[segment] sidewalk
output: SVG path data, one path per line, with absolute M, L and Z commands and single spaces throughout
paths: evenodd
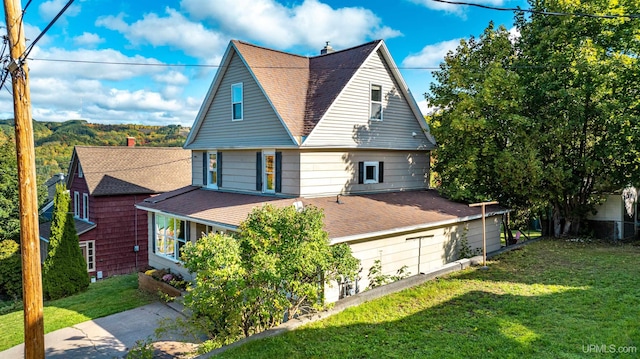
M 180 311 L 160 302 L 154 303 L 105 317 L 77 324 L 71 327 L 60 329 L 45 335 L 45 357 L 59 359 L 74 358 L 102 358 L 107 359 L 122 358 L 134 344 L 138 340 L 146 340 L 149 336 L 154 340 L 176 340 L 180 338 L 170 336 L 155 338 L 155 331 L 159 320 L 166 318 L 174 320 L 183 316 Z M 0 359 L 24 359 L 24 343 L 0 353 Z

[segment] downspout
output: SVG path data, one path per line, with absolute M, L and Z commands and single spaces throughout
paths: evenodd
M 137 215 L 139 210 L 135 207 L 135 203 L 137 203 L 137 195 L 134 195 L 134 208 L 135 212 L 134 219 L 134 229 L 135 245 L 138 249 L 138 251 L 135 251 L 135 263 L 136 271 L 138 271 L 139 270 L 138 265 L 138 256 L 139 252 L 138 239 L 138 227 L 137 229 L 138 223 Z

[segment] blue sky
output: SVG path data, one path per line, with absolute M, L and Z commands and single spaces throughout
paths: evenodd
M 141 1 L 77 0 L 35 46 L 29 57 L 31 95 L 34 119 L 42 121 L 63 121 L 71 119 L 84 119 L 94 123 L 131 123 L 160 125 L 177 124 L 191 126 L 226 48 L 232 38 L 292 53 L 315 56 L 328 40 L 335 49 L 343 49 L 376 39 L 384 39 L 409 88 L 424 109 L 423 96 L 432 80 L 430 68 L 437 67 L 448 50 L 454 49 L 461 38 L 480 35 L 490 20 L 511 30 L 513 26 L 513 13 L 465 6 L 447 5 L 430 0 L 358 1 L 308 0 L 285 1 L 281 0 L 152 0 Z M 27 39 L 35 39 L 65 4 L 66 0 L 32 1 L 24 16 Z M 12 96 L 7 90 L 0 92 L 0 118 L 13 118 Z M 504 7 L 528 7 L 524 0 L 470 0 L 475 3 Z

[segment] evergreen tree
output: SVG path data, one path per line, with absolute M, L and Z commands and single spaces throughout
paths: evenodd
M 18 178 L 17 163 L 15 147 L 12 139 L 4 140 L 0 139 L 0 240 L 8 239 L 16 241 L 19 241 L 20 232 L 19 207 Z
M 54 207 L 49 244 L 48 255 L 43 268 L 43 294 L 46 299 L 57 299 L 77 293 L 88 288 L 90 282 L 87 272 L 87 265 L 79 246 L 79 241 L 74 222 L 70 209 L 70 196 L 63 185 L 57 184 L 54 202 Z

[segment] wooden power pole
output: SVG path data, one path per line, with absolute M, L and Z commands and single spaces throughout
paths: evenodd
M 10 59 L 8 67 L 12 80 L 18 177 L 19 183 L 20 229 L 23 286 L 25 355 L 26 359 L 44 358 L 44 336 L 42 282 L 39 238 L 37 192 L 34 141 L 28 73 L 26 58 L 22 58 L 26 50 L 24 28 L 22 18 L 21 0 L 4 0 L 5 20 L 7 28 L 10 51 Z

